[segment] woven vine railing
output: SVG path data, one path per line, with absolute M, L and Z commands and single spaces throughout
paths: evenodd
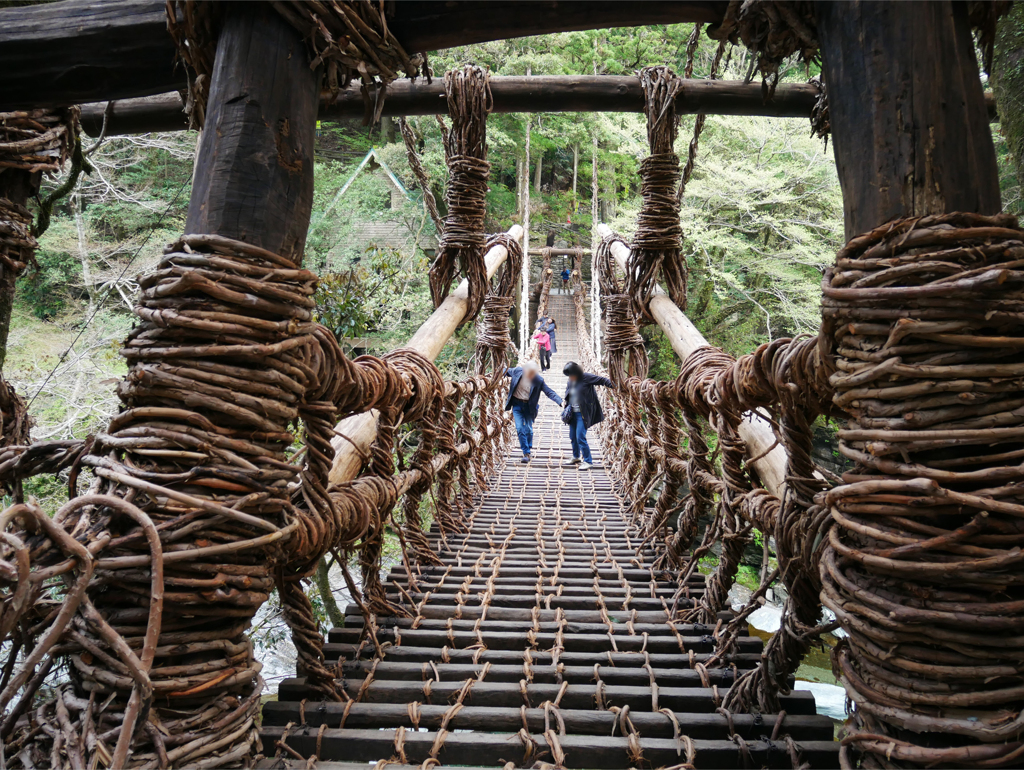
M 719 550 L 717 565 L 695 604 L 680 590 L 673 608 L 678 619 L 714 626 L 715 654 L 704 666 L 728 666 L 734 643 L 771 584 L 780 581 L 787 591 L 781 629 L 766 643 L 760 667 L 741 676 L 722 701 L 725 711 L 776 712 L 800 661 L 822 634 L 841 626 L 847 635 L 833 651 L 834 666 L 853 706 L 843 742 L 843 767 L 1013 766 L 1024 753 L 1020 736 L 1019 596 L 1020 572 L 1019 495 L 1021 338 L 1024 233 L 1008 215 L 953 214 L 895 221 L 849 241 L 824 279 L 823 324 L 819 336 L 777 340 L 737 359 L 713 347 L 700 347 L 682 362 L 680 377 L 670 383 L 646 380 L 646 354 L 609 251 L 616 238 L 605 238 L 596 256 L 609 376 L 617 385 L 604 429 L 616 451 L 609 466 L 636 528 L 661 552 L 661 566 L 679 571 L 682 586 L 713 547 Z M 763 486 L 739 430 L 744 414 L 757 410 L 788 454 L 784 485 L 777 496 Z M 718 620 L 754 529 L 772 544 L 779 564 L 729 623 Z M 855 464 L 840 480 L 811 461 L 811 424 L 820 414 L 847 421 L 839 433 L 841 453 Z M 715 432 L 717 448 L 709 453 L 708 431 Z M 838 620 L 823 620 L 822 601 Z M 699 522 L 710 516 L 698 543 Z
M 435 366 L 410 350 L 347 361 L 331 335 L 309 319 L 314 276 L 263 250 L 212 236 L 187 236 L 172 245 L 154 276 L 144 278 L 139 327 L 124 348 L 132 370 L 120 391 L 125 408 L 95 440 L 8 447 L 0 457 L 0 472 L 5 480 L 71 468 L 72 500 L 51 519 L 36 504 L 18 504 L 1 515 L 0 634 L 12 651 L 4 659 L 1 700 L 7 759 L 27 767 L 50 763 L 84 766 L 98 757 L 106 764 L 162 767 L 237 761 L 251 752 L 262 681 L 246 631 L 252 615 L 276 585 L 298 650 L 300 667 L 324 697 L 341 698 L 323 661 L 321 638 L 301 583 L 326 551 L 358 550 L 363 569 L 366 612 L 391 611 L 376 579 L 384 530 L 393 523 L 407 548 L 425 552 L 419 502 L 434 487 L 435 523 L 442 532 L 458 531 L 467 499 L 483 488 L 511 433 L 502 407 L 512 281 L 504 280 L 485 298 L 475 377 L 446 383 Z M 350 483 L 327 486 L 333 426 L 340 417 L 371 409 L 381 413 L 380 429 L 364 474 Z M 70 679 L 39 705 L 34 700 L 50 673 L 67 667 Z M 301 423 L 305 451 L 288 461 L 292 420 Z M 96 478 L 87 494 L 77 495 L 78 468 L 89 467 Z M 516 244 L 505 238 L 514 260 L 520 256 Z
M 814 543 L 824 519 L 813 498 L 829 484 L 811 462 L 810 424 L 818 414 L 831 414 L 830 391 L 815 337 L 775 341 L 738 360 L 713 347 L 700 348 L 683 361 L 679 378 L 666 382 L 647 379 L 648 363 L 644 345 L 610 249 L 619 237 L 604 238 L 595 256 L 609 376 L 618 386 L 607 414 L 605 446 L 615 448 L 609 464 L 618 492 L 645 544 L 660 550 L 659 567 L 677 571 L 682 587 L 714 547 L 718 550 L 718 565 L 707 579 L 705 593 L 694 604 L 681 588 L 673 607 L 678 619 L 712 626 L 717 655 L 706 666 L 729 665 L 736 638 L 746 630 L 746 618 L 763 603 L 765 590 L 777 579 L 783 580 L 789 595 L 784 612 L 784 630 L 765 646 L 764 665 L 742 677 L 725 698 L 726 709 L 778 712 L 778 694 L 788 692 L 788 680 L 822 627 Z M 755 409 L 767 416 L 789 456 L 789 488 L 782 502 L 762 486 L 738 430 L 745 413 Z M 728 595 L 755 528 L 774 543 L 779 565 L 731 623 L 719 623 L 718 614 L 728 608 Z M 715 452 L 710 451 L 709 431 L 717 435 Z M 699 540 L 701 522 L 707 520 Z

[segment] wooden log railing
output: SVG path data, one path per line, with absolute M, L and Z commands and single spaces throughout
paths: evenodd
M 332 441 L 335 451 L 335 456 L 329 479 L 334 484 L 349 481 L 355 478 L 362 467 L 377 433 L 379 414 L 374 410 L 343 419 L 336 427 L 336 436 Z M 430 361 L 434 361 L 452 335 L 465 318 L 469 307 L 469 292 L 468 281 L 463 280 L 417 331 L 404 347 L 421 355 Z M 492 277 L 508 256 L 507 248 L 496 244 L 485 256 L 488 278 Z M 522 238 L 523 228 L 514 224 L 506 233 L 517 242 Z
M 623 308 L 625 300 L 611 261 L 625 272 L 631 249 L 602 224 L 598 229 L 603 239 L 594 268 L 603 291 L 608 292 L 605 317 L 610 376 L 619 386 L 605 441 L 625 448 L 612 468 L 620 490 L 644 539 L 665 545 L 661 565 L 682 570 L 682 584 L 694 574 L 702 558 L 720 544 L 718 562 L 694 608 L 682 608 L 678 593 L 672 609 L 678 620 L 715 624 L 719 612 L 728 608 L 728 596 L 754 529 L 773 542 L 779 569 L 762 573 L 761 585 L 745 608 L 730 623 L 718 624 L 713 635 L 717 647 L 707 667 L 726 665 L 739 636 L 746 631 L 746 617 L 760 605 L 768 588 L 780 578 L 789 592 L 783 615 L 783 630 L 771 638 L 763 657 L 765 663 L 742 676 L 726 698 L 725 708 L 742 711 L 757 707 L 766 713 L 779 708 L 779 693 L 788 692 L 788 681 L 815 635 L 820 614 L 817 544 L 829 524 L 814 496 L 829 485 L 811 461 L 811 423 L 818 414 L 831 412 L 831 391 L 815 337 L 776 340 L 739 359 L 711 346 L 659 286 L 650 297 L 648 310 L 682 360 L 681 377 L 670 381 L 645 380 L 647 366 L 643 340 Z M 705 423 L 717 436 L 720 469 L 705 437 Z M 648 496 L 659 480 L 663 481 L 654 509 L 648 508 Z M 701 518 L 713 511 L 710 522 L 697 542 Z
M 777 443 L 770 424 L 759 414 L 748 411 L 739 427 L 739 434 L 746 444 L 749 458 L 754 458 L 752 464 L 766 489 L 777 497 L 781 497 L 786 476 L 787 455 L 785 449 Z M 682 361 L 695 351 L 710 344 L 687 317 L 659 286 L 650 300 L 650 312 L 665 333 L 674 351 Z M 630 248 L 620 242 L 614 242 L 611 247 L 612 253 L 621 269 L 625 270 Z M 606 224 L 598 224 L 598 231 L 602 238 L 613 235 L 611 230 Z

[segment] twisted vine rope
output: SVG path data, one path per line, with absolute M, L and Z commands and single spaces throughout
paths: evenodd
M 430 186 L 430 181 L 420 161 L 416 148 L 417 138 L 407 120 L 403 117 L 399 122 L 401 131 L 406 149 L 408 163 L 416 178 L 422 192 L 425 206 L 435 227 L 439 239 L 444 232 L 444 224 L 438 210 L 436 200 Z
M 822 348 L 836 359 L 835 400 L 851 418 L 840 432 L 840 451 L 856 465 L 823 500 L 834 521 L 821 560 L 823 601 L 837 615 L 849 637 L 834 653 L 834 665 L 856 708 L 847 724 L 843 762 L 868 767 L 992 767 L 1017 765 L 1024 752 L 1021 730 L 1021 533 L 1021 386 L 1024 327 L 1020 314 L 1024 273 L 1024 233 L 1011 215 L 955 214 L 894 221 L 849 241 L 824 279 Z
M 663 280 L 669 297 L 681 308 L 685 308 L 687 272 L 685 259 L 681 253 L 682 230 L 679 219 L 679 200 L 680 174 L 678 157 L 673 150 L 678 128 L 678 119 L 675 109 L 675 101 L 683 82 L 668 67 L 649 67 L 640 71 L 639 77 L 645 96 L 645 110 L 650 154 L 640 164 L 642 206 L 639 214 L 625 281 L 625 291 L 629 296 L 634 314 L 648 323 L 652 322 L 647 306 L 659 278 Z
M 486 158 L 486 116 L 492 108 L 488 71 L 476 66 L 466 65 L 460 70 L 448 71 L 445 76 L 445 86 L 452 125 L 445 141 L 446 159 L 449 170 L 449 180 L 446 194 L 447 214 L 437 256 L 429 271 L 431 294 L 436 307 L 449 295 L 453 281 L 460 271 L 469 281 L 469 310 L 465 320 L 474 320 L 483 305 L 487 289 L 486 267 L 484 259 L 486 196 L 490 165 Z
M 687 158 L 682 173 L 677 195 L 678 201 L 682 202 L 686 188 L 695 167 L 700 138 L 706 122 L 706 113 L 698 113 L 695 118 L 693 133 L 688 148 Z M 684 77 L 688 79 L 692 78 L 694 58 L 703 23 L 696 23 L 688 41 L 686 66 L 684 72 Z M 723 56 L 726 49 L 727 40 L 723 38 L 719 42 L 708 75 L 709 80 L 717 79 Z
M 736 44 L 741 43 L 756 55 L 756 69 L 762 73 L 762 91 L 768 99 L 772 98 L 779 80 L 779 69 L 783 61 L 797 53 L 799 61 L 810 62 L 817 58 L 819 45 L 814 14 L 814 4 L 805 0 L 730 0 L 722 22 L 710 28 L 708 34 L 711 38 Z M 747 77 L 748 82 L 753 73 L 752 68 Z
M 317 550 L 328 514 L 317 507 L 315 446 L 303 466 L 288 463 L 286 451 L 294 439 L 289 426 L 318 403 L 331 401 L 336 382 L 327 375 L 337 349 L 311 316 L 315 276 L 282 257 L 239 242 L 213 236 L 184 236 L 168 248 L 157 270 L 140 281 L 139 324 L 124 346 L 130 373 L 118 390 L 124 407 L 79 461 L 97 477 L 89 494 L 73 498 L 53 519 L 62 548 L 25 523 L 25 509 L 6 518 L 10 524 L 19 518 L 32 556 L 30 575 L 65 574 L 62 610 L 21 637 L 22 660 L 0 697 L 2 707 L 14 703 L 2 727 L 10 756 L 24 754 L 21 764 L 103 759 L 115 766 L 232 762 L 249 755 L 256 740 L 254 722 L 263 683 L 245 629 L 275 583 L 275 571 L 288 563 L 284 542 L 297 552 Z M 58 658 L 68 662 L 71 680 L 40 708 L 22 719 L 46 671 Z M 69 572 L 66 553 L 78 554 Z
M 301 584 L 324 552 L 359 542 L 364 562 L 402 494 L 427 488 L 443 469 L 458 466 L 460 498 L 482 488 L 510 431 L 501 408 L 503 379 L 494 375 L 446 384 L 432 364 L 409 350 L 348 361 L 327 331 L 310 320 L 315 277 L 270 252 L 215 236 L 186 236 L 170 246 L 156 273 L 143 279 L 138 326 L 125 346 L 131 372 L 119 391 L 126 408 L 93 443 L 67 442 L 8 448 L 0 456 L 0 473 L 15 477 L 72 466 L 72 496 L 78 465 L 90 467 L 98 478 L 89 494 L 75 498 L 51 520 L 35 506 L 13 507 L 0 518 L 0 637 L 14 646 L 4 666 L 0 707 L 11 706 L 2 725 L 8 755 L 24 766 L 101 761 L 118 766 L 222 765 L 243 760 L 255 745 L 254 719 L 263 683 L 245 631 L 254 612 L 277 586 L 308 683 L 324 697 L 346 698 L 323 663 L 322 640 Z M 327 486 L 334 423 L 341 417 L 372 408 L 386 415 L 365 476 L 345 485 Z M 433 420 L 440 404 L 483 418 L 476 432 L 441 418 L 441 427 L 459 442 L 409 469 L 394 473 L 394 434 L 399 423 Z M 52 666 L 69 660 L 72 680 L 32 712 L 27 711 Z M 285 457 L 296 421 L 302 425 L 305 449 L 296 463 Z M 500 281 L 495 297 L 514 285 L 518 245 L 497 237 L 512 253 L 511 279 Z M 484 345 L 493 363 L 503 365 L 499 351 Z M 62 590 L 48 586 L 55 577 L 64 581 Z M 506 302 L 504 346 L 508 345 Z

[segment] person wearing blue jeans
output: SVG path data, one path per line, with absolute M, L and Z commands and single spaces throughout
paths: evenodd
M 537 362 L 527 361 L 521 365 L 506 370 L 506 376 L 510 377 L 509 393 L 505 408 L 512 412 L 522 453 L 521 463 L 529 463 L 532 453 L 533 423 L 539 410 L 539 399 L 541 391 L 553 401 L 561 406 L 563 402 L 556 392 L 546 385 L 539 373 Z
M 589 470 L 594 463 L 587 438 L 587 431 L 590 427 L 603 421 L 603 412 L 595 390 L 595 386 L 613 387 L 613 383 L 606 378 L 593 374 L 584 372 L 578 363 L 569 361 L 562 370 L 568 379 L 565 397 L 565 401 L 570 404 L 572 412 L 568 422 L 573 458 L 564 462 L 566 466 L 577 465 L 579 470 Z

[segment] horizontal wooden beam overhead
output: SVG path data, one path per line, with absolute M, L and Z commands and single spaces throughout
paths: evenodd
M 642 112 L 644 104 L 642 91 L 637 78 L 614 76 L 553 76 L 519 77 L 496 76 L 491 78 L 494 112 Z M 809 84 L 781 84 L 770 102 L 764 100 L 760 84 L 696 79 L 685 83 L 677 103 L 677 112 L 683 114 L 753 115 L 808 118 L 817 97 L 817 89 Z M 108 121 L 107 135 L 179 130 L 188 128 L 180 94 L 173 92 L 149 97 L 117 101 Z M 388 86 L 383 111 L 384 116 L 402 116 L 444 114 L 447 108 L 442 79 L 436 77 L 433 82 L 401 80 Z M 325 93 L 319 116 L 324 120 L 361 119 L 367 111 L 361 89 L 354 85 L 342 90 L 333 104 Z M 106 102 L 83 105 L 82 122 L 86 133 L 96 137 L 101 130 Z M 991 117 L 995 118 L 995 102 L 990 92 L 986 96 Z
M 643 94 L 636 78 L 612 76 L 560 76 L 512 77 L 496 76 L 490 79 L 495 112 L 642 112 Z M 677 112 L 807 118 L 818 95 L 815 87 L 808 84 L 781 84 L 770 102 L 764 101 L 760 84 L 737 81 L 694 80 L 685 83 L 677 103 Z M 180 95 L 174 92 L 150 97 L 118 101 L 114 106 L 108 126 L 108 135 L 180 130 L 187 128 Z M 433 82 L 400 80 L 388 87 L 383 112 L 384 116 L 427 115 L 447 112 L 442 80 L 436 77 Z M 319 117 L 324 120 L 361 119 L 366 112 L 363 97 L 358 87 L 352 86 L 342 91 L 333 104 L 324 94 Z M 83 105 L 82 120 L 85 132 L 96 137 L 101 129 L 106 102 Z M 991 118 L 995 118 L 995 102 L 990 92 L 986 97 Z
M 175 64 L 175 50 L 166 26 L 165 7 L 163 0 L 65 0 L 53 3 L 0 9 L 0 111 L 64 105 L 154 95 L 185 87 L 185 71 Z M 388 19 L 389 27 L 408 52 L 431 51 L 493 40 L 585 29 L 721 20 L 727 3 L 708 0 L 688 2 L 598 0 L 579 2 L 548 0 L 405 0 L 394 4 L 395 14 Z

